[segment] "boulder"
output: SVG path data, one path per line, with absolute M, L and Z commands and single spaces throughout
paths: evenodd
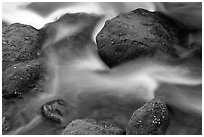
M 4 71 L 8 68 L 17 63 L 23 62 L 29 60 L 37 59 L 39 55 L 40 50 L 40 46 L 39 39 L 40 39 L 38 30 L 32 27 L 32 26 L 16 23 L 13 24 L 8 26 L 4 26 L 2 32 L 2 71 Z
M 180 52 L 182 52 L 182 48 L 188 48 L 185 44 L 185 39 L 184 39 L 187 35 L 186 30 L 182 29 L 184 28 L 182 24 L 159 12 L 152 12 L 142 9 L 137 9 L 128 13 L 123 13 L 119 15 L 112 19 L 106 21 L 104 26 L 98 34 L 96 38 L 98 52 L 103 61 L 109 66 L 112 67 L 116 66 L 127 61 L 141 57 L 157 57 L 161 59 L 172 59 L 179 58 Z

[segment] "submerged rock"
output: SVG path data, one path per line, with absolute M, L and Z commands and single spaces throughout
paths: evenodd
M 65 104 L 66 103 L 62 100 L 54 100 L 50 102 L 49 102 L 42 106 L 41 112 L 42 110 L 42 115 L 47 119 L 56 123 L 57 123 L 61 124 L 63 119 L 63 112 L 65 109 L 64 110 Z
M 135 111 L 132 116 L 129 122 L 128 126 L 126 130 L 127 135 L 160 135 L 165 134 L 165 132 L 168 126 L 169 122 L 169 117 L 167 108 L 164 101 L 163 101 L 159 99 L 154 99 Z
M 177 22 L 163 14 L 158 12 L 152 12 L 142 9 L 137 9 L 131 12 L 121 14 L 114 18 L 106 21 L 105 25 L 102 29 L 98 34 L 96 38 L 98 50 L 99 55 L 102 59 L 108 66 L 113 67 L 124 62 L 141 57 L 148 57 L 159 56 L 162 60 L 164 57 L 169 58 L 178 58 L 181 51 L 182 51 L 184 39 L 187 35 L 183 28 L 182 30 L 183 25 Z
M 102 121 L 96 122 L 95 120 L 91 119 L 79 119 L 72 121 L 66 128 L 63 134 L 66 135 L 122 135 L 126 132 L 125 131 L 118 127 L 114 125 L 113 124 L 106 121 Z

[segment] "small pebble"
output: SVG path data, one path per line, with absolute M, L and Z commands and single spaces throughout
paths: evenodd
M 54 100 L 50 102 L 49 102 L 42 106 L 41 112 L 42 110 L 42 115 L 47 119 L 53 122 L 61 124 L 63 119 L 63 112 L 65 105 L 63 100 Z

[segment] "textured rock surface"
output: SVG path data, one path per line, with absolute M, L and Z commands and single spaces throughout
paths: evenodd
M 2 94 L 4 98 L 15 97 L 19 96 L 24 93 L 25 93 L 34 88 L 42 76 L 42 69 L 39 60 L 32 60 L 32 61 L 21 63 L 16 64 L 11 67 L 10 67 L 5 71 L 3 72 L 2 77 Z
M 132 12 L 121 14 L 116 17 L 112 19 L 107 21 L 102 29 L 98 34 L 96 38 L 98 50 L 98 52 L 101 57 L 103 61 L 111 67 L 115 66 L 129 60 L 137 58 L 142 56 L 145 57 L 150 57 L 155 56 L 159 53 L 160 58 L 164 58 L 160 55 L 164 55 L 166 57 L 175 58 L 179 57 L 179 53 L 182 46 L 177 47 L 177 44 L 183 43 L 183 40 L 179 39 L 184 37 L 186 33 L 178 27 L 182 25 L 166 16 L 161 13 L 155 12 L 150 12 L 146 10 L 142 9 L 137 9 Z
M 16 23 L 11 25 L 10 25 L 3 28 L 2 33 L 2 70 L 4 71 L 9 67 L 17 63 L 26 61 L 28 60 L 32 60 L 38 58 L 40 48 L 39 39 L 39 35 L 38 30 L 28 25 L 18 24 L 20 23 Z
M 3 100 L 2 107 L 3 111 L 2 115 L 3 119 L 2 124 L 3 130 L 1 131 L 5 134 L 12 130 L 17 128 L 22 125 L 26 123 L 28 119 L 24 114 L 25 109 L 26 105 L 26 100 L 35 97 L 37 93 L 44 91 L 39 83 L 42 79 L 44 72 L 42 68 L 41 61 L 39 58 L 41 46 L 40 41 L 39 31 L 31 26 L 17 23 L 10 25 L 4 23 L 2 31 L 2 94 Z
M 65 106 L 64 101 L 60 100 L 55 100 L 50 102 L 49 102 L 42 106 L 42 113 L 44 117 L 51 121 L 58 123 L 62 123 L 62 119 L 64 108 Z
M 115 126 L 110 123 L 105 121 L 101 121 L 97 122 L 95 120 L 91 119 L 79 119 L 71 122 L 66 128 L 63 134 L 66 135 L 123 135 L 125 133 L 124 130 L 120 129 L 120 128 Z
M 164 102 L 165 101 L 163 101 L 159 99 L 154 99 L 135 111 L 132 116 L 127 127 L 126 132 L 129 135 L 160 135 L 165 134 L 165 132 L 168 126 L 169 120 L 169 118 L 167 108 Z

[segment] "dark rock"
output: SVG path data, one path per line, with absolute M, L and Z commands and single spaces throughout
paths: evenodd
M 125 133 L 124 130 L 123 130 L 116 126 L 111 123 L 110 123 L 106 121 L 102 121 L 96 122 L 95 120 L 91 119 L 78 119 L 73 121 L 66 127 L 66 128 L 63 134 L 66 135 L 123 135 Z
M 16 23 L 11 25 L 10 25 L 3 28 L 2 33 L 2 70 L 4 71 L 9 67 L 17 63 L 22 62 L 29 60 L 32 60 L 38 58 L 40 48 L 39 39 L 39 34 L 38 30 L 28 25 L 18 24 L 20 23 Z
M 160 135 L 165 134 L 165 132 L 168 126 L 169 120 L 169 118 L 167 108 L 164 102 L 165 101 L 163 101 L 159 99 L 154 99 L 135 111 L 132 116 L 129 122 L 126 132 L 129 135 Z
M 187 33 L 184 30 L 181 23 L 177 22 L 163 14 L 158 12 L 150 12 L 146 10 L 142 9 L 137 9 L 133 11 L 128 13 L 123 13 L 112 19 L 107 21 L 102 29 L 98 34 L 96 38 L 98 50 L 99 55 L 102 59 L 108 66 L 113 67 L 124 62 L 141 57 L 153 57 L 153 56 L 157 57 L 157 54 L 162 60 L 165 56 L 165 59 L 171 59 L 178 58 L 180 54 L 182 48 L 188 48 L 183 45 Z M 177 46 L 180 44 L 181 46 Z
M 2 77 L 2 95 L 4 98 L 8 98 L 17 97 L 24 93 L 28 93 L 27 92 L 35 87 L 40 79 L 42 78 L 42 73 L 43 73 L 41 65 L 39 60 L 33 60 L 28 62 L 20 63 L 16 64 L 10 67 L 5 71 L 3 72 Z
M 62 100 L 56 100 L 49 102 L 42 106 L 41 112 L 42 110 L 42 115 L 47 119 L 56 123 L 60 123 L 58 124 L 62 123 L 63 117 L 63 113 L 65 105 L 65 102 Z

